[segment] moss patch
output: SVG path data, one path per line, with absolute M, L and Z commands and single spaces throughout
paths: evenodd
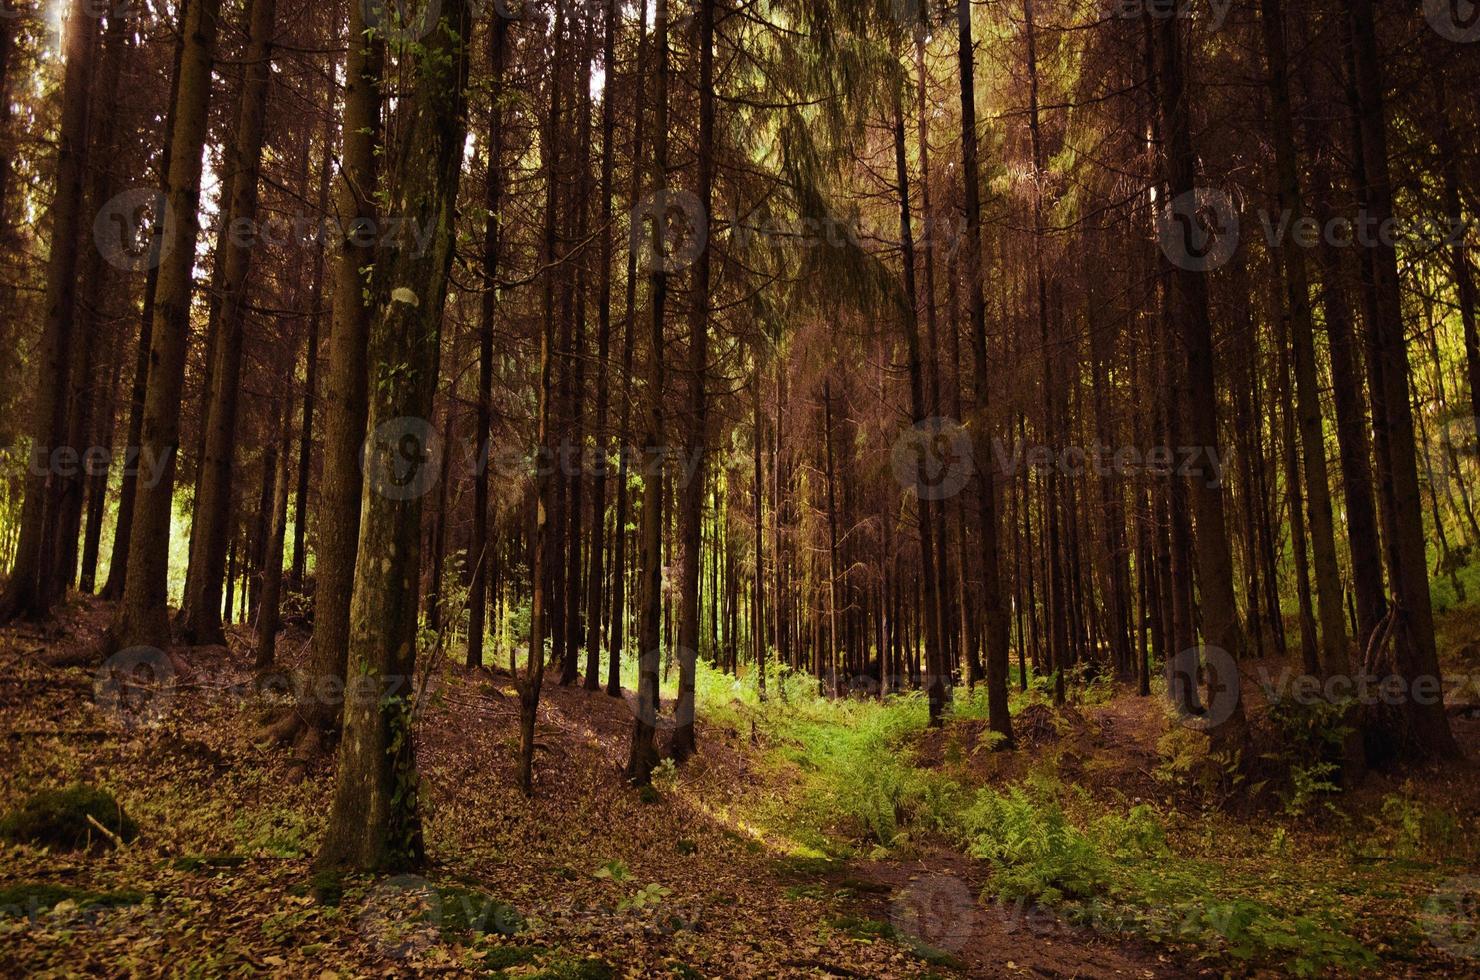
M 77 784 L 64 789 L 43 791 L 30 797 L 0 821 L 0 836 L 12 841 L 73 849 L 100 843 L 111 846 L 114 842 L 89 821 L 89 817 L 125 842 L 130 842 L 138 837 L 138 827 L 112 795 L 93 787 Z
M 41 882 L 31 882 L 0 888 L 0 921 L 13 917 L 28 917 L 48 911 L 65 901 L 71 901 L 80 909 L 116 908 L 139 904 L 145 897 L 141 892 L 130 890 L 95 892 L 64 885 Z

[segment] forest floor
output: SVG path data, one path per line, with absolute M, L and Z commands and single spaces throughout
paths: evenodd
M 310 865 L 328 807 L 333 764 L 326 760 L 298 780 L 286 750 L 257 742 L 264 713 L 280 700 L 254 683 L 246 631 L 225 647 L 174 650 L 175 682 L 141 714 L 117 712 L 94 696 L 95 667 L 50 665 L 94 643 L 108 609 L 80 599 L 51 630 L 0 630 L 0 733 L 7 747 L 0 813 L 36 792 L 82 782 L 112 792 L 141 830 L 133 844 L 73 851 L 0 844 L 0 971 L 8 975 L 276 975 L 335 977 L 423 974 L 570 977 L 929 976 L 1162 977 L 1297 973 L 1480 976 L 1477 837 L 1480 785 L 1473 766 L 1371 776 L 1350 793 L 1322 783 L 1319 768 L 1257 786 L 1219 777 L 1196 736 L 1172 723 L 1162 703 L 1096 681 L 1070 706 L 1054 709 L 1038 687 L 1014 697 L 1020 751 L 988 752 L 981 699 L 962 692 L 947 727 L 928 731 L 918 696 L 891 703 L 821 701 L 805 679 L 760 704 L 752 687 L 701 669 L 699 754 L 680 769 L 661 767 L 653 790 L 638 793 L 619 779 L 632 720 L 628 701 L 548 682 L 540 707 L 534 798 L 514 789 L 517 701 L 507 674 L 449 666 L 433 671 L 416 737 L 429 865 L 422 876 L 315 878 Z M 300 661 L 308 637 L 291 629 L 278 644 L 286 666 Z M 1455 718 L 1470 759 L 1480 755 L 1480 721 Z M 1453 649 L 1479 639 L 1462 620 L 1449 626 Z

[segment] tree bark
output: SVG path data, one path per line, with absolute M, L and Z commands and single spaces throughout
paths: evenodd
M 317 867 L 391 871 L 417 866 L 424 860 L 412 726 L 422 496 L 402 491 L 396 467 L 403 462 L 401 440 L 375 439 L 366 451 L 367 479 L 362 497 L 361 560 L 356 564 L 347 666 L 357 681 L 347 687 L 338 777 L 323 844 L 316 860 Z M 384 244 L 376 272 L 387 293 L 376 305 L 367 354 L 373 369 L 369 422 L 373 432 L 394 419 L 431 417 L 437 380 L 443 309 L 454 248 L 453 225 L 466 126 L 467 40 L 472 22 L 467 0 L 448 2 L 436 27 L 401 63 L 410 76 L 405 127 L 387 170 L 386 210 L 407 220 Z M 409 227 L 434 229 L 430 242 L 419 248 Z
M 349 40 L 344 73 L 343 142 L 333 194 L 332 315 L 323 397 L 323 468 L 316 519 L 318 536 L 314 599 L 314 630 L 304 692 L 300 692 L 298 711 L 306 726 L 304 748 L 339 727 L 342 708 L 337 698 L 324 696 L 343 685 L 349 636 L 350 606 L 358 548 L 362 483 L 361 457 L 368 411 L 368 345 L 374 284 L 366 271 L 376 259 L 371 241 L 377 223 L 378 149 L 381 137 L 381 76 L 385 52 L 377 34 L 368 33 L 362 4 L 350 3 L 346 36 Z
M 212 70 L 220 17 L 220 0 L 190 0 L 186 19 L 172 134 L 164 235 L 154 309 L 149 371 L 140 443 L 144 457 L 158 461 L 159 479 L 139 484 L 134 505 L 123 601 L 106 643 L 111 650 L 144 645 L 164 648 L 170 639 L 167 599 L 168 557 L 180 428 L 180 409 L 189 332 L 195 248 L 199 230 L 199 203 L 203 147 L 207 134 Z
M 680 763 L 695 751 L 696 658 L 700 642 L 699 578 L 704 500 L 707 488 L 706 465 L 708 430 L 707 374 L 710 307 L 710 250 L 706 241 L 696 258 L 692 271 L 690 326 L 689 330 L 690 416 L 684 474 L 688 482 L 682 486 L 681 515 L 684 561 L 680 600 L 680 619 L 678 639 L 679 683 L 676 706 L 676 725 L 671 743 L 671 756 Z M 697 195 L 702 215 L 711 212 L 715 166 L 714 155 L 715 112 L 713 54 L 715 0 L 698 0 L 699 117 L 697 156 Z
M 1381 401 L 1386 418 L 1386 448 L 1393 530 L 1391 579 L 1398 602 L 1398 667 L 1410 683 L 1421 677 L 1443 689 L 1442 675 L 1437 655 L 1417 467 L 1409 367 L 1396 254 L 1390 238 L 1369 249 L 1376 304 L 1373 332 L 1381 383 L 1373 398 Z M 1393 194 L 1389 175 L 1384 85 L 1373 18 L 1372 0 L 1353 0 L 1349 5 L 1365 185 L 1361 189 L 1371 220 L 1378 228 L 1394 217 Z M 1460 755 L 1441 700 L 1408 698 L 1406 704 L 1413 749 L 1421 756 L 1448 758 Z
M 261 163 L 264 145 L 277 0 L 251 0 L 248 13 L 250 35 L 245 54 L 245 70 L 236 137 L 228 214 L 224 217 L 226 237 L 221 280 L 220 333 L 216 341 L 198 505 L 191 533 L 191 566 L 178 628 L 188 644 L 224 645 L 221 612 L 227 529 L 232 488 L 232 463 L 236 442 L 246 321 L 246 294 L 255 241 Z
M 61 117 L 58 139 L 55 188 L 51 208 L 51 240 L 46 277 L 45 310 L 38 356 L 41 377 L 36 385 L 31 426 L 31 451 L 15 559 L 5 591 L 0 597 L 0 621 L 44 618 L 66 590 L 56 570 L 63 563 L 62 548 L 75 546 L 75 540 L 60 541 L 62 503 L 68 480 L 52 466 L 52 454 L 66 445 L 69 433 L 69 393 L 76 315 L 76 279 L 86 171 L 93 64 L 99 24 L 86 0 L 73 0 L 67 17 Z
M 958 54 L 962 115 L 962 171 L 965 188 L 966 235 L 964 269 L 970 314 L 975 366 L 976 417 L 973 421 L 975 454 L 979 461 L 989 459 L 989 392 L 981 234 L 979 146 L 976 124 L 974 59 L 970 0 L 957 0 Z M 1001 735 L 1003 748 L 1014 745 L 1008 703 L 1007 680 L 1011 625 L 1004 605 L 1000 568 L 996 480 L 991 466 L 979 466 L 977 472 L 978 511 L 982 549 L 983 603 L 988 699 L 989 729 Z

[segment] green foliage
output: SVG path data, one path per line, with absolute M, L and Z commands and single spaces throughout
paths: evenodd
M 964 964 L 949 953 L 934 947 L 884 921 L 845 915 L 832 920 L 831 924 L 833 928 L 853 938 L 869 941 L 883 940 L 895 942 L 903 946 L 917 958 L 930 965 L 959 970 L 964 969 Z
M 972 856 L 990 861 L 995 869 L 994 885 L 999 895 L 1007 899 L 1024 898 L 1035 902 L 1056 903 L 1067 897 L 1087 898 L 1102 892 L 1110 885 L 1106 858 L 1089 837 L 1071 825 L 1056 801 L 1036 802 L 1019 786 L 1004 794 L 984 788 L 963 817 L 963 830 Z
M 333 907 L 337 907 L 342 900 L 344 889 L 344 880 L 342 872 L 332 869 L 322 869 L 315 872 L 310 882 L 310 891 L 315 900 L 321 905 Z
M 673 758 L 665 757 L 660 761 L 651 774 L 651 781 L 654 788 L 663 793 L 670 793 L 677 788 L 679 776 L 677 766 Z
M 99 844 L 113 845 L 109 832 L 127 844 L 138 837 L 138 827 L 112 795 L 102 790 L 81 784 L 75 784 L 64 789 L 42 791 L 28 798 L 17 808 L 0 819 L 0 836 L 8 840 L 71 849 Z M 101 832 L 94 822 L 106 829 L 107 833 Z
M 548 952 L 548 948 L 538 945 L 529 946 L 494 946 L 483 952 L 482 963 L 485 968 L 499 973 L 509 968 L 529 964 Z
M 1416 860 L 1428 857 L 1441 858 L 1448 857 L 1460 847 L 1464 837 L 1462 825 L 1453 813 L 1427 805 L 1406 795 L 1398 794 L 1386 794 L 1381 802 L 1380 822 L 1375 830 L 1391 855 L 1405 860 Z
M 619 912 L 631 910 L 641 910 L 661 904 L 664 899 L 671 894 L 671 889 L 656 883 L 650 883 L 619 902 L 617 908 Z
M 601 959 L 593 958 L 580 959 L 564 957 L 560 957 L 553 960 L 542 970 L 532 976 L 538 980 L 613 980 L 617 975 L 610 965 Z
M 1220 810 L 1235 796 L 1245 791 L 1246 780 L 1239 753 L 1233 752 L 1213 751 L 1206 735 L 1174 723 L 1159 739 L 1157 745 L 1159 760 L 1151 775 L 1176 798 L 1196 803 L 1209 810 Z
M 239 867 L 247 861 L 243 855 L 229 854 L 204 854 L 182 856 L 175 859 L 170 865 L 174 870 L 195 873 L 218 872 L 226 869 Z
M 611 860 L 593 872 L 593 877 L 605 880 L 609 880 L 620 883 L 630 879 L 631 874 L 625 863 L 619 860 Z
M 1353 730 L 1349 722 L 1349 703 L 1316 699 L 1304 704 L 1292 698 L 1278 698 L 1270 701 L 1267 717 L 1279 734 L 1279 750 L 1264 755 L 1283 769 L 1287 775 L 1285 784 L 1276 788 L 1287 816 L 1304 817 L 1317 802 L 1334 813 L 1330 797 L 1339 793 L 1340 757 L 1343 744 Z

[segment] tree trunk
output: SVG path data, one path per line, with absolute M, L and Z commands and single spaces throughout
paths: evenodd
M 492 74 L 484 199 L 487 215 L 485 219 L 479 337 L 479 377 L 474 444 L 476 448 L 472 537 L 469 549 L 467 667 L 482 666 L 487 600 L 487 570 L 490 563 L 488 530 L 492 411 L 493 345 L 497 304 L 497 282 L 503 185 L 503 78 L 509 20 L 496 15 L 491 26 L 489 60 Z
M 52 230 L 46 277 L 45 310 L 38 356 L 42 376 L 36 384 L 31 427 L 32 445 L 15 559 L 4 594 L 0 596 L 0 621 L 44 618 L 66 589 L 57 572 L 64 546 L 75 548 L 75 540 L 60 540 L 62 502 L 68 480 L 53 465 L 53 453 L 65 446 L 69 434 L 68 397 L 76 314 L 76 276 L 85 184 L 93 64 L 99 24 L 86 0 L 73 0 L 67 17 L 62 104 L 57 155 L 55 192 L 51 206 Z
M 1376 303 L 1373 330 L 1382 386 L 1373 393 L 1384 409 L 1393 530 L 1391 578 L 1398 603 L 1398 667 L 1410 684 L 1421 677 L 1443 687 L 1435 640 L 1410 393 L 1410 377 L 1396 253 L 1390 238 L 1369 248 Z M 1349 4 L 1354 45 L 1353 55 L 1365 180 L 1362 190 L 1372 223 L 1379 227 L 1393 218 L 1393 192 L 1389 177 L 1384 86 L 1373 19 L 1372 0 L 1354 0 Z M 1441 700 L 1409 698 L 1406 702 L 1413 749 L 1423 757 L 1453 757 L 1460 754 Z
M 375 310 L 367 354 L 373 369 L 369 424 L 378 434 L 366 450 L 366 481 L 362 499 L 361 545 L 366 559 L 355 567 L 348 665 L 357 682 L 348 686 L 337 782 L 318 867 L 396 870 L 419 865 L 424 859 L 412 725 L 422 500 L 401 477 L 405 440 L 380 426 L 401 418 L 430 418 L 437 381 L 441 322 L 454 246 L 453 226 L 464 139 L 467 69 L 466 48 L 472 17 L 466 0 L 447 3 L 437 26 L 401 64 L 410 76 L 405 127 L 387 170 L 386 210 L 407 220 L 386 244 L 376 273 L 387 292 Z M 435 229 L 426 248 L 416 247 L 408 227 Z
M 978 135 L 976 131 L 975 80 L 970 0 L 957 0 L 958 54 L 962 115 L 962 149 L 966 220 L 965 269 L 975 363 L 976 417 L 973 424 L 977 460 L 989 460 L 987 430 L 990 425 L 985 303 L 983 281 Z M 988 697 L 989 729 L 1001 735 L 1003 748 L 1013 745 L 1007 690 L 1010 626 L 1001 585 L 995 476 L 990 466 L 978 467 L 977 487 L 982 556 L 982 591 Z
M 633 367 L 636 326 L 636 309 L 639 232 L 634 228 L 629 237 L 626 274 L 625 319 L 622 360 L 623 398 L 618 439 L 619 456 L 613 539 L 612 612 L 608 641 L 609 653 L 606 693 L 613 697 L 621 696 L 621 663 L 627 620 L 627 523 L 630 511 L 630 496 L 628 482 L 631 453 L 631 419 L 635 377 Z M 645 56 L 647 44 L 647 5 L 639 4 L 639 27 L 637 55 L 632 78 L 635 122 L 631 159 L 641 161 L 644 152 L 645 94 Z M 641 197 L 643 167 L 635 165 L 631 169 L 630 194 L 634 207 Z
M 1207 647 L 1224 652 L 1236 664 L 1245 646 L 1234 597 L 1233 570 L 1224 512 L 1223 485 L 1218 473 L 1208 471 L 1208 460 L 1220 459 L 1216 394 L 1217 390 L 1206 274 L 1191 268 L 1180 268 L 1171 273 L 1175 315 L 1186 364 L 1185 391 L 1196 395 L 1182 399 L 1189 444 L 1200 448 L 1203 471 L 1188 479 L 1196 521 L 1197 584 L 1199 589 L 1202 636 Z M 1197 187 L 1196 156 L 1191 137 L 1190 101 L 1182 60 L 1181 17 L 1163 17 L 1156 25 L 1164 134 L 1167 142 L 1166 163 L 1170 201 L 1187 200 Z M 1221 751 L 1242 751 L 1248 739 L 1236 669 L 1229 677 L 1228 659 L 1213 655 L 1205 663 L 1210 691 L 1232 700 L 1225 719 L 1213 717 L 1208 732 Z
M 904 118 L 900 93 L 896 90 L 893 97 L 896 186 L 899 201 L 903 280 L 902 317 L 905 333 L 910 381 L 911 440 L 915 442 L 916 472 L 915 494 L 918 511 L 918 527 L 923 596 L 924 633 L 926 644 L 926 680 L 931 725 L 942 725 L 949 694 L 947 684 L 945 659 L 942 649 L 935 559 L 933 511 L 927 498 L 931 494 L 926 474 L 926 433 L 928 424 L 918 312 L 919 293 L 916 287 L 915 256 L 905 140 Z
M 687 458 L 683 461 L 686 483 L 682 486 L 681 517 L 684 559 L 678 642 L 679 676 L 675 727 L 670 754 L 680 763 L 695 751 L 695 711 L 696 659 L 700 641 L 699 581 L 703 515 L 706 490 L 708 333 L 710 313 L 710 250 L 706 242 L 696 257 L 692 272 L 690 330 L 690 398 L 691 412 Z M 711 212 L 714 177 L 714 137 L 715 119 L 713 53 L 714 41 L 714 0 L 699 0 L 698 23 L 699 93 L 699 117 L 697 159 L 697 194 L 702 215 Z
M 227 229 L 221 288 L 220 334 L 215 345 L 199 500 L 191 533 L 191 570 L 179 624 L 182 639 L 192 644 L 217 645 L 226 642 L 221 622 L 221 605 L 234 450 L 236 444 L 246 320 L 246 293 L 252 258 L 271 71 L 276 0 L 251 0 L 248 15 L 250 35 L 245 55 L 245 71 L 236 136 L 229 206 L 223 227 Z M 238 233 L 239 229 L 249 229 L 246 237 Z
M 317 534 L 312 648 L 306 674 L 307 690 L 299 695 L 298 714 L 306 724 L 304 751 L 311 750 L 316 739 L 338 728 L 342 711 L 338 698 L 324 696 L 343 685 L 349 634 L 350 606 L 358 548 L 362 483 L 361 456 L 368 410 L 368 345 L 374 285 L 365 271 L 377 258 L 367 236 L 351 234 L 358 229 L 376 227 L 378 150 L 381 134 L 381 77 L 384 53 L 377 35 L 367 32 L 362 4 L 349 4 L 343 121 L 343 141 L 333 199 L 334 232 L 332 316 L 323 397 L 323 467 L 316 518 Z
M 164 235 L 155 301 L 150 364 L 140 442 L 141 457 L 160 467 L 157 479 L 139 483 L 134 505 L 123 602 L 106 643 L 112 650 L 143 645 L 164 648 L 170 639 L 167 599 L 168 563 L 185 362 L 190 329 L 190 310 L 198 226 L 203 144 L 207 136 L 212 70 L 220 16 L 220 0 L 190 0 L 186 19 L 172 134 Z

